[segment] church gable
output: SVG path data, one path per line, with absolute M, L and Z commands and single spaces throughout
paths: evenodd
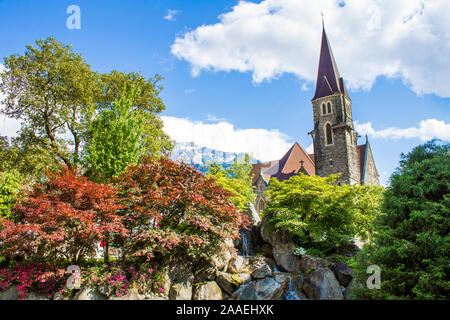
M 380 184 L 379 179 L 379 175 L 378 173 L 370 146 L 371 145 L 367 142 L 364 149 L 364 161 L 362 166 L 361 175 L 361 184 L 366 185 L 378 185 Z

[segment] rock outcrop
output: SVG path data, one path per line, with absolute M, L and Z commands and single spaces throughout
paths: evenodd
M 305 279 L 303 283 L 303 289 L 304 291 L 310 299 L 321 300 L 340 300 L 344 299 L 341 287 L 333 272 L 327 268 L 321 268 L 310 273 Z
M 201 284 L 195 285 L 194 288 L 193 300 L 222 300 L 223 298 L 221 289 L 216 282 L 212 281 Z

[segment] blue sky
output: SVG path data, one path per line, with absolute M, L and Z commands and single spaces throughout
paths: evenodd
M 165 78 L 162 96 L 167 108 L 163 114 L 168 134 L 178 141 L 193 140 L 198 144 L 226 151 L 251 152 L 262 160 L 276 160 L 296 141 L 306 148 L 313 143 L 307 133 L 313 129 L 311 100 L 313 96 L 320 47 L 321 25 L 320 11 L 324 10 L 326 28 L 341 75 L 346 79 L 353 108 L 353 118 L 357 123 L 356 128 L 361 135 L 368 135 L 383 184 L 398 165 L 400 154 L 433 137 L 449 140 L 450 134 L 450 68 L 446 63 L 450 54 L 450 24 L 446 18 L 450 12 L 448 1 L 398 0 L 395 5 L 387 1 L 326 0 L 314 2 L 303 0 L 223 1 L 205 0 L 179 1 L 169 0 L 97 1 L 75 0 L 0 0 L 0 58 L 25 51 L 25 46 L 32 44 L 38 39 L 52 36 L 62 43 L 71 44 L 96 71 L 107 72 L 115 69 L 124 72 L 138 71 L 148 77 L 158 73 Z M 70 30 L 66 27 L 67 7 L 74 4 L 81 8 L 81 30 Z M 0 122 L 0 133 L 14 134 L 15 123 L 3 118 Z

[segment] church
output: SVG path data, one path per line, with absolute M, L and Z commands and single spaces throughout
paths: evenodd
M 310 154 L 296 142 L 280 160 L 254 164 L 252 169 L 253 183 L 257 197 L 256 203 L 257 211 L 261 212 L 264 208 L 264 202 L 263 193 L 269 184 L 271 178 L 276 178 L 281 182 L 300 172 L 309 175 L 318 175 L 324 177 L 334 174 L 341 173 L 338 184 L 380 185 L 379 177 L 369 142 L 366 135 L 364 144 L 358 146 L 357 141 L 359 136 L 355 130 L 352 118 L 352 105 L 343 79 L 339 73 L 324 26 L 323 27 L 322 41 L 315 93 L 312 101 L 314 128 L 310 133 L 313 141 L 314 153 Z

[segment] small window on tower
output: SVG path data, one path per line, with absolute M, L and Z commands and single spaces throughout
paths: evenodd
M 333 166 L 333 161 L 334 160 L 330 159 L 330 166 Z
M 330 145 L 333 144 L 333 140 L 331 124 L 329 123 L 327 123 L 325 127 L 326 143 L 326 145 Z
M 326 105 L 324 104 L 322 104 L 322 114 L 326 115 L 324 114 L 328 113 L 326 111 Z
M 327 105 L 327 113 L 330 114 L 332 113 L 332 109 L 330 101 Z

